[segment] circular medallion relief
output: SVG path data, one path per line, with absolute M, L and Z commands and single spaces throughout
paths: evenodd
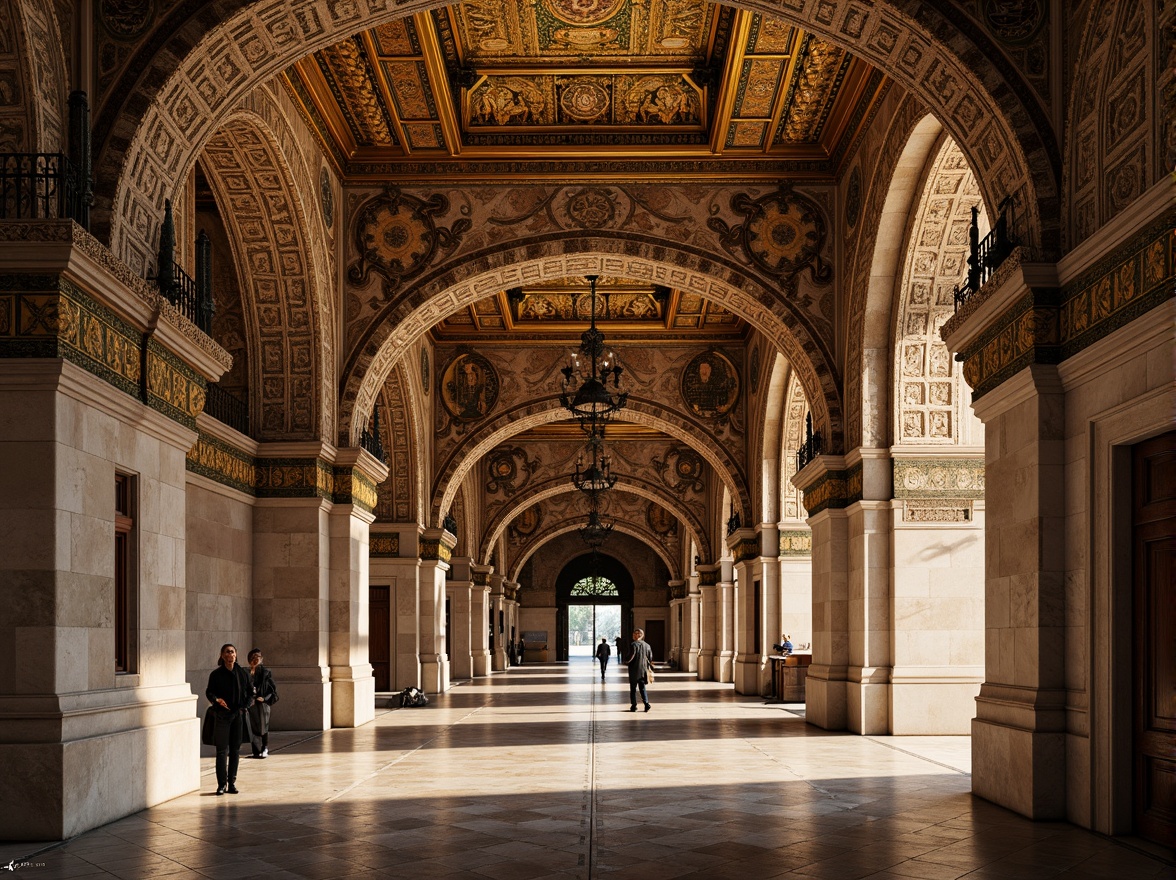
M 543 4 L 552 15 L 569 24 L 583 26 L 597 25 L 607 21 L 618 13 L 628 0 L 543 0 Z
M 496 403 L 499 391 L 499 379 L 495 370 L 486 358 L 476 353 L 468 352 L 457 355 L 445 368 L 441 377 L 441 398 L 446 409 L 453 417 L 462 421 L 474 421 L 482 418 L 490 412 Z
M 560 107 L 567 116 L 578 122 L 592 122 L 600 118 L 607 112 L 609 105 L 609 93 L 601 84 L 588 80 L 577 80 L 564 87 L 559 97 Z
M 737 370 L 728 358 L 716 351 L 707 351 L 693 358 L 683 372 L 681 379 L 681 394 L 690 411 L 698 417 L 713 418 L 727 415 L 734 407 L 738 399 L 740 382 Z
M 1043 0 L 1023 0 L 1013 3 L 1002 0 L 986 0 L 984 7 L 985 22 L 994 33 L 1006 42 L 1015 44 L 1027 42 L 1035 36 L 1045 17 L 1045 5 Z
M 571 222 L 580 228 L 597 229 L 607 226 L 615 220 L 616 208 L 611 191 L 596 187 L 587 187 L 570 194 L 565 207 L 566 214 Z
M 115 37 L 125 39 L 133 39 L 144 33 L 154 18 L 153 0 L 102 0 L 100 8 L 103 23 L 108 31 Z

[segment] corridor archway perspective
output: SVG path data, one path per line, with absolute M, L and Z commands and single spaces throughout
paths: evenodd
M 611 692 L 581 689 L 568 659 L 576 608 L 614 607 L 623 644 L 640 627 L 682 708 L 710 700 L 737 713 L 729 729 L 682 718 L 728 762 L 722 731 L 763 744 L 765 756 L 786 742 L 903 749 L 889 738 L 953 737 L 972 774 L 953 783 L 979 800 L 953 816 L 1018 816 L 1175 845 L 1175 733 L 1159 551 L 1173 536 L 1170 489 L 1176 239 L 1175 6 L 1095 0 L 1075 4 L 810 0 L 469 0 L 93 3 L 0 0 L 0 412 L 0 584 L 0 755 L 12 772 L 0 787 L 0 830 L 11 840 L 63 840 L 198 790 L 204 683 L 223 643 L 261 647 L 281 690 L 274 734 L 385 751 L 391 694 L 419 687 L 443 713 L 472 711 L 438 739 L 479 732 L 493 752 L 498 693 L 527 706 L 566 686 L 552 713 L 596 721 Z M 904 787 L 812 771 L 840 793 Z M 645 745 L 693 741 L 654 719 Z M 785 677 L 801 704 L 764 708 Z

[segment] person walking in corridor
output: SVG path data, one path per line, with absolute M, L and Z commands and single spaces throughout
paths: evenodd
M 653 664 L 652 651 L 648 643 L 644 642 L 643 637 L 644 633 L 642 629 L 636 629 L 633 633 L 633 640 L 631 644 L 629 653 L 625 661 L 628 668 L 631 712 L 637 712 L 637 697 L 639 693 L 647 713 L 651 708 L 646 689 L 649 671 Z
M 253 700 L 248 709 L 252 758 L 263 759 L 268 757 L 268 735 L 270 722 L 271 708 L 278 700 L 278 693 L 270 670 L 262 665 L 262 651 L 258 648 L 254 648 L 249 653 L 248 657 L 250 676 L 253 692 Z
M 218 786 L 216 795 L 239 793 L 235 784 L 239 763 L 239 754 L 244 735 L 246 721 L 245 714 L 253 699 L 253 689 L 249 674 L 237 661 L 237 653 L 234 644 L 224 644 L 221 650 L 217 668 L 210 673 L 205 696 L 213 706 L 215 722 L 214 733 L 216 752 L 215 768 Z
M 602 637 L 600 644 L 597 648 L 595 654 L 600 666 L 601 681 L 604 681 L 606 669 L 612 652 L 606 638 Z

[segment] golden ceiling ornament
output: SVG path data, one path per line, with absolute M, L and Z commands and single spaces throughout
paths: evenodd
M 846 56 L 845 50 L 815 38 L 810 38 L 805 42 L 801 70 L 795 81 L 776 142 L 805 143 L 814 141 L 819 133 L 828 97 Z
M 739 193 L 731 198 L 731 209 L 745 218 L 738 226 L 730 226 L 719 217 L 710 217 L 707 226 L 718 234 L 721 245 L 730 253 L 742 252 L 754 265 L 786 286 L 791 286 L 802 271 L 808 269 L 812 280 L 820 285 L 832 281 L 832 268 L 821 259 L 826 233 L 823 216 L 814 201 L 795 192 L 790 184 L 781 184 L 776 191 L 754 199 L 746 193 Z
M 346 100 L 344 106 L 352 110 L 354 122 L 361 137 L 373 145 L 391 145 L 394 139 L 383 109 L 383 105 L 364 51 L 354 39 L 348 39 L 329 47 L 321 53 L 322 65 L 326 67 L 335 79 Z
M 469 218 L 459 218 L 450 228 L 438 227 L 433 219 L 449 211 L 449 200 L 441 194 L 434 194 L 427 201 L 402 193 L 398 187 L 391 186 L 362 206 L 355 219 L 355 245 L 361 257 L 348 268 L 348 281 L 355 286 L 367 286 L 373 273 L 383 277 L 384 298 L 392 294 L 405 279 L 415 276 L 433 261 L 439 250 L 447 255 L 460 245 L 462 236 L 473 226 Z
M 590 123 L 599 120 L 607 114 L 610 106 L 609 89 L 590 78 L 578 78 L 561 84 L 559 99 L 561 108 L 565 116 L 577 122 Z
M 567 24 L 586 27 L 605 23 L 623 9 L 628 0 L 542 0 L 543 6 L 554 16 Z

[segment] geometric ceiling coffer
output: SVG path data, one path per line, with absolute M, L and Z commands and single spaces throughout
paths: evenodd
M 467 217 L 457 220 L 451 229 L 436 226 L 433 217 L 448 212 L 449 200 L 441 194 L 435 194 L 427 201 L 402 193 L 397 186 L 388 186 L 383 193 L 369 200 L 360 210 L 355 221 L 355 243 L 361 257 L 348 268 L 348 281 L 357 286 L 365 286 L 372 271 L 384 278 L 382 300 L 394 293 L 404 279 L 412 277 L 430 265 L 439 247 L 447 255 L 460 245 L 462 235 L 473 226 Z
M 753 200 L 747 193 L 740 193 L 731 198 L 731 209 L 745 218 L 740 226 L 730 227 L 719 217 L 708 219 L 708 227 L 719 234 L 721 245 L 732 255 L 739 250 L 765 273 L 780 280 L 782 286 L 793 286 L 797 275 L 807 267 L 815 283 L 826 284 L 832 280 L 832 268 L 822 261 L 820 254 L 825 238 L 825 226 L 820 210 L 810 199 L 793 191 L 792 185 L 784 183 L 776 191 Z

